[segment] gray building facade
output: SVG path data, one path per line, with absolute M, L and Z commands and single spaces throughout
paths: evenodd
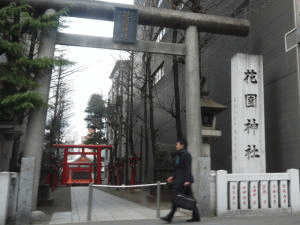
M 299 76 L 297 70 L 297 47 L 286 53 L 285 48 L 285 34 L 295 27 L 295 15 L 294 0 L 281 1 L 277 0 L 245 0 L 207 1 L 202 0 L 200 4 L 202 13 L 249 19 L 250 23 L 250 32 L 247 38 L 203 33 L 199 34 L 201 46 L 201 76 L 205 78 L 204 88 L 208 90 L 209 98 L 228 107 L 217 116 L 217 129 L 222 130 L 222 136 L 212 143 L 211 154 L 211 164 L 213 170 L 223 169 L 231 171 L 231 64 L 231 58 L 237 53 L 257 54 L 263 56 L 264 75 L 265 113 L 267 172 L 280 172 L 290 168 L 298 168 L 298 162 L 300 158 L 300 145 L 298 136 L 300 131 L 299 121 Z M 156 78 L 153 91 L 154 109 L 154 126 L 156 130 L 156 155 L 153 166 L 154 170 L 166 171 L 173 166 L 170 164 L 175 147 L 176 135 L 174 112 L 174 96 L 172 56 L 152 55 L 151 66 L 151 73 Z M 179 76 L 181 107 L 181 117 L 183 133 L 185 137 L 185 94 L 184 57 L 178 57 L 179 65 Z M 173 29 L 156 28 L 152 40 L 171 42 Z M 146 141 L 141 137 L 142 121 L 136 127 L 135 148 L 139 149 L 145 146 L 138 140 Z M 183 10 L 192 10 L 189 1 L 184 1 L 186 6 L 177 5 Z M 177 42 L 184 41 L 184 31 L 178 31 Z M 139 105 L 135 108 L 137 113 L 143 113 L 142 100 Z M 170 6 L 169 2 L 163 6 Z
M 232 56 L 239 52 L 251 54 L 263 55 L 264 76 L 265 112 L 266 144 L 266 162 L 268 172 L 280 172 L 290 168 L 298 168 L 298 161 L 300 158 L 299 149 L 300 145 L 298 137 L 299 131 L 299 104 L 298 100 L 299 92 L 299 83 L 297 71 L 297 59 L 296 54 L 297 48 L 285 53 L 285 34 L 295 27 L 294 20 L 294 15 L 293 0 L 285 1 L 274 1 L 249 1 L 249 5 L 245 5 L 245 17 L 249 19 L 251 24 L 248 38 L 237 38 L 226 36 L 220 36 L 202 52 L 202 72 L 207 78 L 208 85 L 210 92 L 210 97 L 223 104 L 228 106 L 228 110 L 224 111 L 219 117 L 218 122 L 219 126 L 223 131 L 223 137 L 213 146 L 212 153 L 212 165 L 213 169 L 231 169 L 231 112 L 230 61 Z

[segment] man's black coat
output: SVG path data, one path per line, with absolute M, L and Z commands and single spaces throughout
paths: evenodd
M 183 184 L 186 182 L 188 182 L 193 183 L 194 181 L 192 174 L 191 167 L 192 162 L 192 158 L 190 154 L 187 150 L 188 149 L 184 149 L 182 150 L 178 150 L 176 157 L 175 164 L 175 172 L 173 176 L 174 180 L 173 181 L 175 192 L 184 192 L 184 188 Z

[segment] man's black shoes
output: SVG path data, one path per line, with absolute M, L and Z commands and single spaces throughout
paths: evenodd
M 194 219 L 195 218 L 187 220 L 185 221 L 187 222 L 200 222 L 200 218 Z
M 170 216 L 164 216 L 166 217 L 161 217 L 160 219 L 165 221 L 169 223 L 173 222 L 172 221 L 172 218 L 168 217 Z M 187 222 L 200 222 L 200 218 L 196 218 L 198 219 L 191 219 L 185 221 Z
M 171 223 L 172 220 L 173 219 L 168 216 L 164 216 L 166 217 L 160 217 L 160 219 L 165 221 L 169 223 Z

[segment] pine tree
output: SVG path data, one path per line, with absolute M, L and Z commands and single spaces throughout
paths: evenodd
M 40 93 L 35 90 L 38 86 L 37 79 L 41 70 L 57 65 L 66 65 L 71 63 L 69 61 L 49 58 L 36 58 L 36 51 L 38 44 L 39 35 L 41 30 L 49 30 L 60 26 L 59 16 L 66 14 L 64 10 L 53 15 L 37 15 L 29 4 L 22 0 L 13 2 L 8 6 L 0 9 L 0 54 L 5 60 L 0 61 L 0 121 L 7 121 L 20 120 L 30 113 L 33 108 L 48 104 L 42 101 Z
M 90 98 L 88 104 L 88 105 L 85 111 L 88 115 L 84 118 L 87 123 L 87 127 L 89 130 L 89 134 L 87 139 L 84 144 L 102 144 L 107 141 L 106 140 L 104 136 L 104 131 L 105 125 L 104 121 L 105 117 L 105 101 L 104 101 L 102 96 L 98 94 L 93 94 Z

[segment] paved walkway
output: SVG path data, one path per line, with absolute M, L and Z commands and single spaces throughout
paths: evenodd
M 156 210 L 145 207 L 96 189 L 94 190 L 93 201 L 92 221 L 87 221 L 87 211 L 88 191 L 88 187 L 71 187 L 72 211 L 68 212 L 60 212 L 54 213 L 49 223 L 39 223 L 42 224 L 52 224 L 69 225 L 73 224 L 82 225 L 146 225 L 167 224 L 156 217 Z M 286 216 L 274 215 L 272 216 L 244 216 L 218 217 L 202 218 L 201 222 L 194 223 L 192 224 L 213 225 L 296 225 L 294 224 L 300 225 L 300 216 Z M 191 217 L 181 212 L 177 212 L 173 220 L 173 224 L 186 224 L 185 220 Z M 161 210 L 161 215 L 165 215 L 169 210 Z
M 156 218 L 157 211 L 140 205 L 124 199 L 120 198 L 97 189 L 94 189 L 93 193 L 92 216 L 91 221 L 110 221 L 133 220 L 147 220 Z M 72 211 L 68 212 L 54 213 L 51 219 L 49 224 L 57 224 L 87 222 L 88 200 L 88 187 L 72 187 L 71 190 L 72 207 Z M 186 216 L 184 213 L 178 212 L 175 216 Z M 162 215 L 166 214 L 169 210 L 161 210 Z
M 70 187 L 62 187 L 60 186 L 51 194 L 53 201 L 45 201 L 39 202 L 37 209 L 33 213 L 33 222 L 41 223 L 45 224 L 48 220 L 48 224 L 51 218 L 54 213 L 63 212 L 70 212 L 72 211 L 71 198 L 71 192 Z M 36 216 L 37 214 L 39 215 L 40 213 L 40 216 Z
M 172 224 L 179 225 L 183 224 L 204 225 L 296 225 L 300 225 L 300 216 L 260 216 L 256 217 L 224 217 L 202 218 L 201 222 L 191 223 L 185 223 L 185 219 L 178 217 L 173 220 Z M 157 219 L 150 220 L 137 220 L 115 221 L 107 221 L 97 222 L 81 223 L 75 225 L 159 225 L 166 224 L 165 222 Z

